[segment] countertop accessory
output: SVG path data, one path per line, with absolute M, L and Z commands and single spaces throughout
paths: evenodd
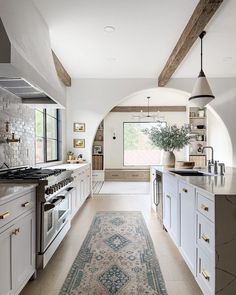
M 203 70 L 203 38 L 207 32 L 203 31 L 202 32 L 199 36 L 199 37 L 201 40 L 201 69 L 197 80 L 195 84 L 190 98 L 189 97 L 189 101 L 193 102 L 196 106 L 201 107 L 201 108 L 205 106 L 215 98 L 215 97 L 212 92 Z
M 225 164 L 224 163 L 220 163 L 218 164 L 220 168 L 220 175 L 224 175 L 225 173 Z

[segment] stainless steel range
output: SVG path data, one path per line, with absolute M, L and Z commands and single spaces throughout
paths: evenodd
M 36 194 L 37 199 L 36 204 L 36 208 L 37 216 L 36 214 L 37 236 L 37 268 L 44 268 L 66 234 L 70 227 L 71 196 L 72 190 L 74 189 L 72 186 L 73 179 L 71 176 L 72 171 L 68 171 L 64 169 L 45 169 L 21 167 L 22 168 L 7 169 L 0 172 L 0 182 L 11 183 L 37 183 Z

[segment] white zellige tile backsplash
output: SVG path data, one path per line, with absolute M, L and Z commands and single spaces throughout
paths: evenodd
M 0 168 L 4 161 L 11 167 L 16 166 L 27 165 L 34 166 L 35 158 L 35 132 L 34 113 L 34 109 L 26 105 L 22 104 L 20 99 L 8 92 L 0 88 L 0 141 L 7 138 L 11 138 L 11 133 L 15 132 L 15 137 L 20 139 L 20 143 L 0 143 Z M 9 133 L 6 132 L 6 122 L 9 122 Z

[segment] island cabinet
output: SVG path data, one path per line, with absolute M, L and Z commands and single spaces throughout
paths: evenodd
M 84 166 L 82 166 L 82 167 L 75 170 L 74 170 L 72 175 L 74 178 L 73 185 L 75 189 L 71 193 L 71 215 L 72 219 L 73 217 L 77 212 L 89 195 L 90 195 L 91 191 L 91 166 L 92 165 L 88 164 Z
M 178 183 L 177 178 L 169 174 L 164 174 L 163 177 L 163 224 L 166 229 L 169 233 L 172 239 L 177 246 L 179 246 L 180 240 L 180 210 L 179 206 L 180 206 L 178 190 Z
M 184 258 L 192 273 L 195 273 L 195 259 L 196 255 L 195 250 L 195 238 L 196 234 L 195 227 L 195 191 L 194 187 L 184 182 L 179 181 L 179 185 L 180 207 L 180 213 L 181 211 L 180 218 L 180 251 Z
M 33 190 L 28 193 L 11 198 L 11 200 L 0 204 L 0 294 L 2 295 L 19 294 L 22 289 L 30 278 L 35 272 L 35 195 L 35 191 Z
M 220 190 L 220 194 L 210 192 L 199 187 L 191 183 L 191 178 L 189 181 L 172 175 L 169 171 L 163 175 L 164 204 L 163 209 L 164 220 L 164 225 L 183 257 L 193 274 L 204 295 L 236 295 L 236 195 L 228 194 L 222 194 L 223 189 L 221 184 Z M 211 183 L 211 188 L 216 182 L 224 183 L 222 179 L 210 178 L 203 178 L 202 185 Z M 197 181 L 192 178 L 192 183 L 196 182 L 200 183 L 200 177 Z

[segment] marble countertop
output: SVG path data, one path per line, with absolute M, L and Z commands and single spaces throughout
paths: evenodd
M 26 184 L 14 184 L 10 183 L 12 184 L 0 184 L 0 204 L 15 196 L 15 195 L 19 193 L 23 193 L 28 191 L 36 187 L 38 185 Z
M 162 166 L 154 166 L 155 169 L 163 173 L 168 173 L 178 178 L 178 179 L 204 190 L 215 195 L 235 195 L 236 197 L 236 168 L 231 168 L 227 167 L 226 172 L 224 176 L 218 175 L 196 176 L 183 176 L 170 172 L 175 170 L 179 171 L 182 170 L 186 171 L 186 169 L 175 169 L 171 168 L 167 169 Z M 198 171 L 207 172 L 206 169 L 192 169 Z
M 50 169 L 60 169 L 73 170 L 80 169 L 80 168 L 85 166 L 89 164 L 90 163 L 79 163 L 75 164 L 61 164 L 54 166 L 47 167 Z

